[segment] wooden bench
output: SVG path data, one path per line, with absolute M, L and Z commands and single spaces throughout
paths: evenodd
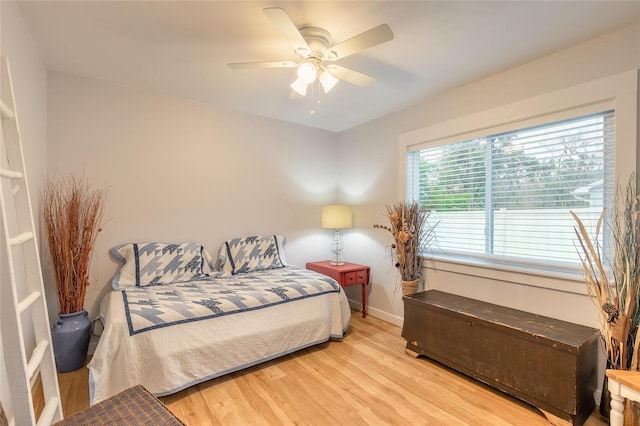
M 595 407 L 593 393 L 596 387 L 596 379 L 599 332 L 595 329 L 434 290 L 404 296 L 404 317 L 403 335 L 407 341 L 406 352 L 415 357 L 423 355 L 529 403 L 541 410 L 551 423 L 582 425 Z

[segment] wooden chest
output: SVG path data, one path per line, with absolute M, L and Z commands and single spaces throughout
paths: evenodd
M 403 331 L 407 344 L 407 353 L 415 356 L 424 355 L 531 404 L 539 409 L 554 423 L 561 419 L 576 425 L 582 425 L 594 409 L 593 393 L 596 387 L 596 376 L 599 332 L 595 329 L 434 290 L 408 295 L 403 298 L 405 315 Z

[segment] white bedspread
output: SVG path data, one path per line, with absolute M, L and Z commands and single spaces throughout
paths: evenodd
M 339 292 L 326 293 L 261 308 L 163 327 L 131 335 L 121 291 L 113 291 L 103 299 L 100 310 L 104 329 L 94 355 L 89 365 L 90 395 L 92 405 L 134 385 L 141 384 L 158 397 L 167 395 L 204 381 L 266 361 L 332 339 L 341 339 L 350 322 L 350 309 L 344 292 L 341 288 Z M 273 287 L 273 282 L 265 281 L 265 287 Z M 327 280 L 326 276 L 318 275 L 319 280 Z M 172 285 L 162 285 L 164 291 Z

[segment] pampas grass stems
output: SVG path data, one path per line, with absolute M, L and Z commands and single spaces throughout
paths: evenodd
M 423 260 L 421 253 L 429 247 L 434 237 L 434 226 L 429 225 L 428 220 L 430 212 L 420 207 L 419 202 L 400 202 L 390 205 L 386 205 L 386 216 L 391 226 L 381 225 L 374 225 L 374 228 L 383 229 L 389 231 L 393 238 L 392 248 L 394 255 L 394 265 L 400 272 L 401 281 L 412 281 L 422 276 Z
M 613 231 L 613 263 L 611 267 L 612 282 L 609 278 L 601 244 L 598 239 L 605 216 L 605 208 L 599 217 L 594 236 L 590 236 L 583 223 L 575 213 L 571 212 L 578 226 L 575 230 L 579 245 L 579 253 L 588 294 L 598 309 L 601 334 L 603 338 L 610 368 L 639 370 L 640 366 L 639 342 L 640 304 L 638 300 L 640 283 L 640 259 L 638 245 L 640 241 L 640 224 L 638 216 L 640 212 L 640 204 L 635 188 L 635 174 L 630 179 L 623 193 L 618 193 L 616 197 L 624 197 L 624 209 L 622 213 L 617 206 L 621 203 L 615 203 L 612 227 Z
M 100 225 L 104 212 L 104 205 L 108 191 L 106 187 L 91 189 L 86 180 L 71 176 L 55 182 L 50 179 L 45 179 L 42 196 L 43 216 L 56 284 L 57 296 L 60 313 L 65 314 L 83 310 L 86 289 L 89 284 L 89 265 L 96 238 L 101 229 Z

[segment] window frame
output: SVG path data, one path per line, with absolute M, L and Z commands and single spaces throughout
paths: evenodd
M 411 151 L 508 131 L 609 109 L 615 110 L 615 147 L 614 174 L 616 182 L 626 182 L 637 169 L 638 130 L 637 126 L 638 100 L 638 69 L 622 73 L 545 94 L 507 105 L 475 113 L 400 134 L 399 141 L 399 194 L 403 200 L 407 195 L 407 154 Z M 524 284 L 584 294 L 586 291 L 581 271 L 573 273 L 564 270 L 529 268 L 476 257 L 458 257 L 432 253 L 426 256 L 426 268 Z

